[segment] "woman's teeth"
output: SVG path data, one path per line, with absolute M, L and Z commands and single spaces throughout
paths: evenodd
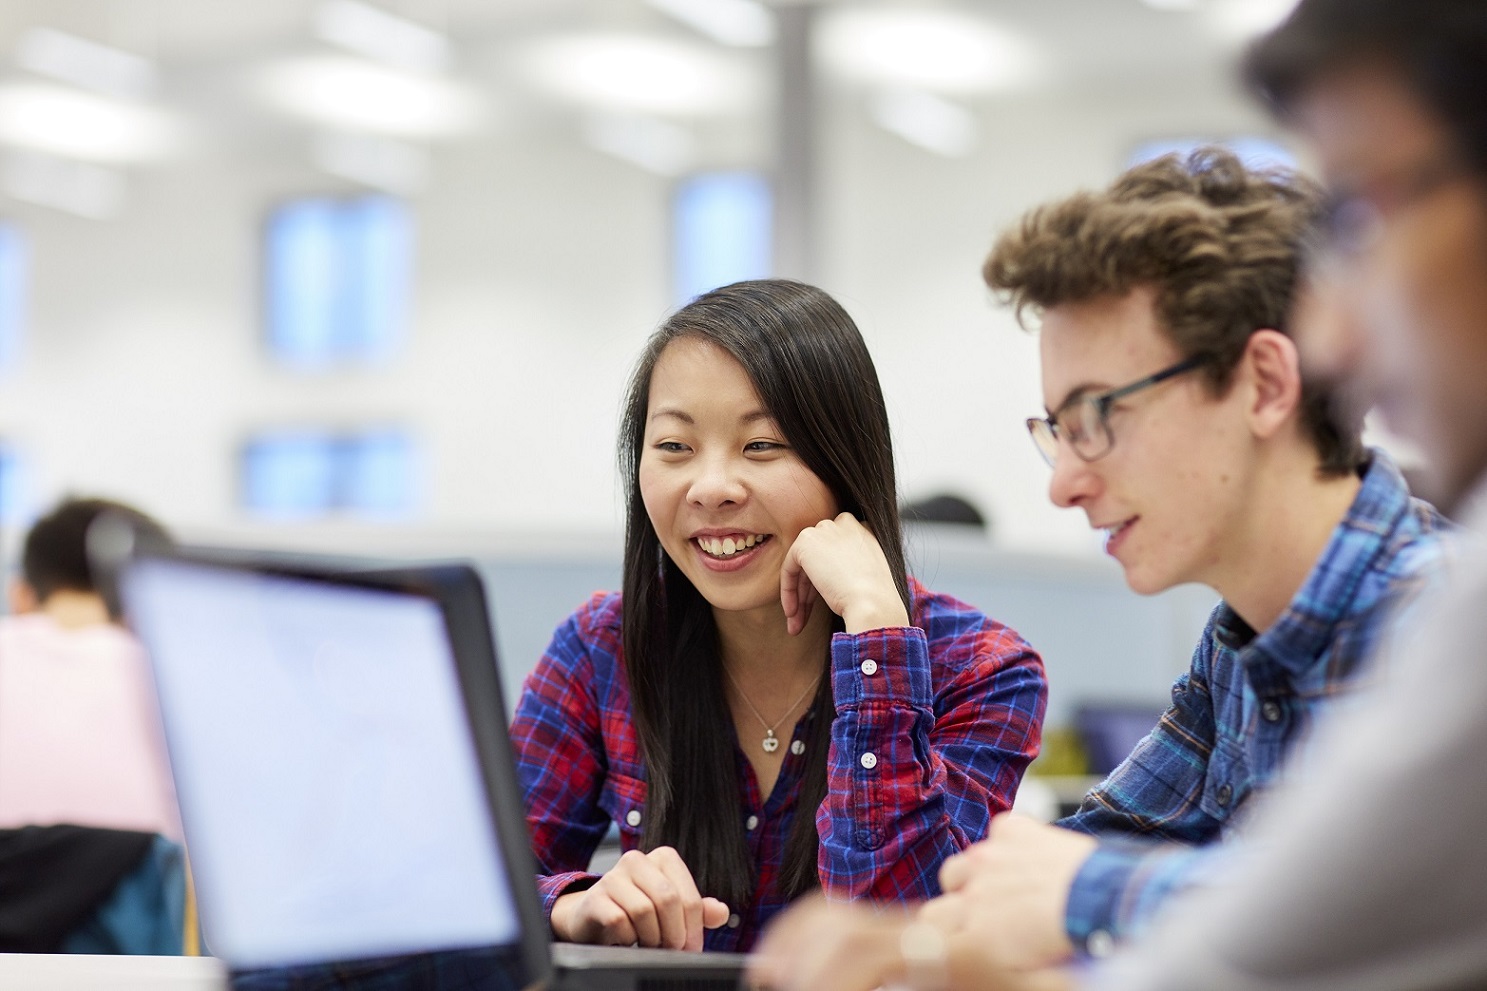
M 740 551 L 753 547 L 767 539 L 767 535 L 750 535 L 739 537 L 712 538 L 704 537 L 697 538 L 696 542 L 703 551 L 715 557 L 728 557 Z

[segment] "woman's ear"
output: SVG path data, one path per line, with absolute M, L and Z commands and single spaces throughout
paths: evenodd
M 1275 435 L 1294 419 L 1301 404 L 1301 380 L 1299 352 L 1293 339 L 1273 329 L 1262 329 L 1251 333 L 1242 360 L 1243 368 L 1252 390 L 1250 402 L 1247 412 L 1252 429 L 1257 436 L 1267 438 Z

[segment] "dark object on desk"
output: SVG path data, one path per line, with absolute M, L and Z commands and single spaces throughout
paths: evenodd
M 514 976 L 522 970 L 513 947 L 491 947 L 482 949 L 434 952 L 347 962 L 235 972 L 231 977 L 232 991 L 522 991 Z
M 1111 703 L 1089 703 L 1078 706 L 1075 711 L 1074 724 L 1088 759 L 1088 769 L 1091 774 L 1102 776 L 1109 774 L 1134 750 L 1136 746 L 1157 724 L 1165 709 L 1161 706 L 1136 702 L 1115 702 Z
M 59 950 L 66 936 L 80 926 L 104 902 L 121 880 L 139 865 L 153 844 L 153 834 L 65 825 L 52 825 L 0 830 L 0 952 L 51 953 Z
M 962 497 L 951 494 L 938 494 L 933 496 L 905 503 L 900 509 L 901 518 L 907 523 L 927 523 L 963 525 L 989 531 L 990 527 L 983 514 L 970 502 Z
M 551 989 L 680 991 L 708 973 L 712 987 L 737 986 L 743 955 L 554 946 L 537 895 L 534 862 L 507 727 L 488 609 L 478 574 L 462 563 L 389 569 L 351 560 L 254 560 L 237 553 L 136 546 L 129 531 L 98 530 L 95 551 L 119 583 L 126 612 L 151 658 L 208 944 L 243 990 L 524 988 L 538 982 Z

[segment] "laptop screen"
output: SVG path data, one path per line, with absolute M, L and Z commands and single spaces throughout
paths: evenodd
M 496 840 L 444 616 L 436 602 L 421 595 L 148 556 L 128 564 L 120 588 L 128 616 L 151 656 L 208 947 L 234 968 L 272 967 L 519 942 L 519 912 Z

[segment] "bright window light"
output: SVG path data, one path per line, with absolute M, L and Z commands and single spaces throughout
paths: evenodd
M 259 91 L 265 99 L 284 113 L 335 127 L 409 138 L 441 138 L 466 133 L 480 125 L 481 107 L 473 92 L 449 80 L 400 70 L 353 58 L 325 57 L 282 62 L 265 69 L 259 78 Z
M 11 223 L 0 223 L 0 375 L 18 364 L 24 329 L 29 268 L 26 244 L 19 230 Z
M 979 93 L 1017 89 L 1036 81 L 1041 73 L 1041 58 L 1032 44 L 984 19 L 945 10 L 881 7 L 840 10 L 824 21 L 819 39 L 823 62 L 841 75 L 867 83 L 910 87 L 948 93 Z
M 525 71 L 540 85 L 558 95 L 590 107 L 613 111 L 682 116 L 708 115 L 745 109 L 758 98 L 756 81 L 737 64 L 713 50 L 697 45 L 638 35 L 592 35 L 553 39 L 535 44 L 524 54 Z
M 256 514 L 281 518 L 299 518 L 319 516 L 331 512 L 337 505 L 337 473 L 335 437 L 329 433 L 307 430 L 278 432 L 255 437 L 245 445 L 242 456 L 242 500 L 245 508 Z
M 416 446 L 409 435 L 400 429 L 382 428 L 356 432 L 306 428 L 268 431 L 248 439 L 241 452 L 241 499 L 243 507 L 253 515 L 282 520 L 302 520 L 342 514 L 387 518 L 408 516 L 416 507 Z
M 678 184 L 673 199 L 673 275 L 675 298 L 684 303 L 701 293 L 739 280 L 768 277 L 772 269 L 772 193 L 767 179 L 755 173 L 731 172 L 696 175 Z
M 1296 169 L 1298 164 L 1296 157 L 1287 147 L 1272 139 L 1259 136 L 1240 136 L 1226 139 L 1187 137 L 1154 140 L 1141 143 L 1132 152 L 1127 163 L 1128 168 L 1170 154 L 1177 154 L 1184 159 L 1194 151 L 1205 146 L 1221 146 L 1237 155 L 1246 166 L 1257 169 L 1277 167 Z
M 409 436 L 400 430 L 386 429 L 343 438 L 340 451 L 341 468 L 340 491 L 342 508 L 355 513 L 378 516 L 397 516 L 409 514 L 416 506 L 415 446 Z
M 411 287 L 412 245 L 411 219 L 402 201 L 389 197 L 371 196 L 347 200 L 316 198 L 295 201 L 276 209 L 268 221 L 266 235 L 266 308 L 269 350 L 283 363 L 299 370 L 317 370 L 352 363 L 384 361 L 395 353 L 403 339 Z
M 24 465 L 19 451 L 11 444 L 0 438 L 0 523 L 14 525 L 24 521 L 28 508 L 25 497 Z

